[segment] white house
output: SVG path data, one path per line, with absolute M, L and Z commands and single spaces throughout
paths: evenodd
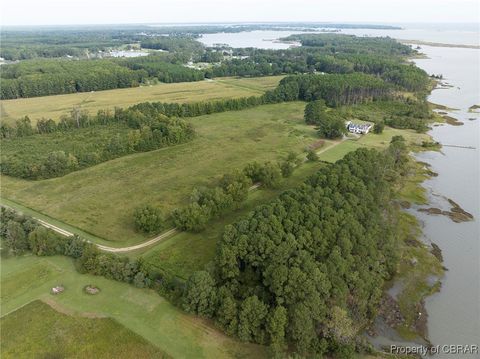
M 349 132 L 359 134 L 367 134 L 370 130 L 372 127 L 372 125 L 370 124 L 357 124 L 350 121 L 349 120 L 346 124 L 346 126 Z

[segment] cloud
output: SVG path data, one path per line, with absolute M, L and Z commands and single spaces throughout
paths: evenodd
M 74 24 L 141 23 L 206 22 L 315 21 L 352 22 L 375 22 L 390 23 L 413 22 L 477 22 L 479 18 L 479 6 L 477 0 L 270 0 L 205 0 L 201 1 L 189 0 L 135 0 L 7 0 L 2 2 L 2 14 L 1 21 L 3 25 Z

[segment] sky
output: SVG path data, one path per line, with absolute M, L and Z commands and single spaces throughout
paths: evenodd
M 441 23 L 480 22 L 479 0 L 233 0 L 155 0 L 0 0 L 0 21 L 2 25 L 50 25 L 103 24 L 154 23 L 186 23 L 225 22 L 279 22 L 284 21 L 390 23 Z

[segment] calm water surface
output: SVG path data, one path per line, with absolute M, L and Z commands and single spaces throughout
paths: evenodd
M 203 34 L 198 40 L 208 46 L 212 46 L 215 44 L 227 44 L 235 48 L 241 48 L 252 47 L 264 49 L 286 49 L 290 47 L 290 44 L 280 43 L 275 40 L 295 34 L 303 33 L 300 31 L 262 31 L 254 31 L 234 33 Z
M 434 139 L 445 145 L 459 145 L 476 147 L 473 149 L 466 149 L 443 146 L 441 153 L 435 152 L 427 152 L 417 156 L 420 160 L 430 163 L 439 176 L 426 181 L 423 185 L 429 190 L 431 203 L 437 207 L 448 209 L 445 197 L 453 199 L 464 209 L 474 215 L 475 221 L 457 224 L 446 217 L 438 216 L 429 216 L 421 213 L 417 215 L 424 224 L 424 234 L 427 241 L 431 241 L 439 245 L 443 252 L 444 264 L 448 269 L 442 284 L 441 292 L 427 299 L 426 306 L 429 317 L 429 337 L 434 344 L 480 344 L 480 182 L 479 174 L 480 170 L 480 114 L 469 113 L 468 108 L 474 104 L 480 104 L 480 50 L 423 46 L 421 51 L 428 55 L 429 59 L 416 60 L 417 65 L 430 73 L 442 73 L 446 81 L 454 87 L 434 90 L 429 98 L 431 102 L 442 104 L 459 110 L 448 113 L 463 122 L 464 126 L 454 126 L 446 125 L 435 127 L 430 132 Z M 438 357 L 452 357 L 452 355 L 439 355 Z

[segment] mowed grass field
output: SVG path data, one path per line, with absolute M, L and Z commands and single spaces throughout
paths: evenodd
M 231 339 L 215 329 L 206 321 L 183 313 L 152 290 L 135 288 L 130 285 L 76 272 L 72 260 L 65 257 L 39 257 L 28 255 L 21 257 L 1 258 L 1 324 L 2 335 L 1 358 L 59 357 L 100 358 L 161 358 L 167 356 L 177 358 L 250 358 L 266 357 L 264 348 Z M 84 293 L 83 287 L 91 283 L 101 289 L 100 293 L 92 296 Z M 63 284 L 66 291 L 57 295 L 50 294 L 51 287 Z M 56 311 L 37 301 L 48 303 Z
M 95 114 L 99 109 L 113 109 L 117 107 L 128 107 L 137 103 L 151 101 L 183 103 L 262 95 L 267 90 L 275 88 L 283 76 L 271 76 L 256 78 L 223 78 L 194 82 L 163 84 L 148 86 L 83 93 L 8 100 L 2 101 L 0 114 L 3 122 L 11 124 L 21 117 L 28 115 L 33 122 L 42 118 L 51 118 L 58 121 L 60 116 L 66 114 L 75 106 Z
M 140 358 L 169 358 L 166 354 L 141 337 L 109 318 L 89 318 L 76 315 L 71 315 L 60 313 L 42 301 L 36 300 L 24 306 L 12 313 L 0 319 L 0 325 L 3 333 L 2 338 L 1 355 L 3 359 L 29 357 L 70 358 L 74 357 L 87 358 L 121 358 L 128 359 L 133 357 Z
M 223 175 L 234 169 L 242 169 L 248 162 L 257 161 L 277 160 L 286 156 L 289 151 L 300 152 L 318 139 L 313 127 L 305 125 L 303 118 L 304 102 L 292 102 L 257 107 L 252 109 L 215 114 L 188 119 L 194 126 L 198 134 L 192 142 L 155 151 L 127 156 L 57 178 L 39 181 L 28 181 L 2 176 L 2 196 L 54 218 L 110 241 L 112 246 L 124 246 L 144 241 L 145 237 L 133 230 L 133 212 L 136 207 L 145 204 L 158 205 L 166 216 L 175 208 L 187 204 L 194 186 L 210 186 Z

